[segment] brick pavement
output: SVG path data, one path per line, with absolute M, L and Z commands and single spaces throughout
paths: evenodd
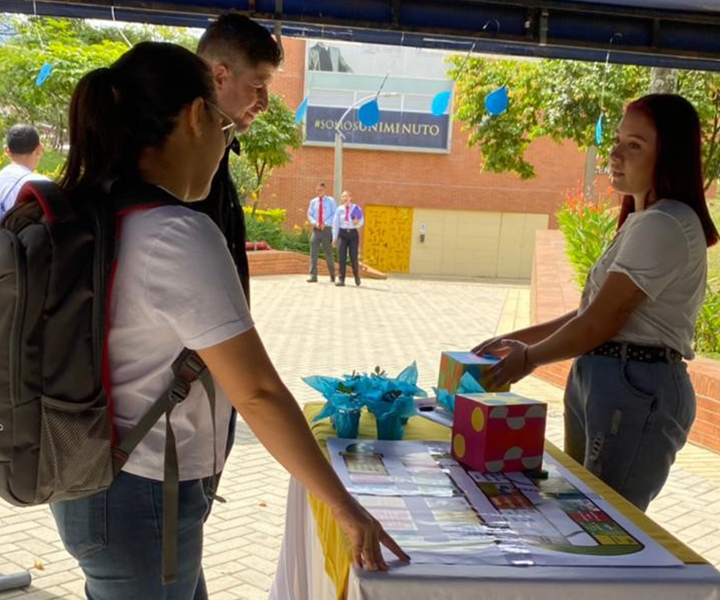
M 311 374 L 337 375 L 352 369 L 372 369 L 377 364 L 394 374 L 414 359 L 418 364 L 421 385 L 429 390 L 436 381 L 439 354 L 442 349 L 464 349 L 495 333 L 526 325 L 529 318 L 529 287 L 509 284 L 393 278 L 386 281 L 365 281 L 361 287 L 334 288 L 326 280 L 314 285 L 305 284 L 303 276 L 275 276 L 253 279 L 253 301 L 258 330 L 287 385 L 301 403 L 318 398 L 299 378 Z M 264 450 L 244 424 L 240 423 L 234 451 L 228 464 L 220 491 L 228 504 L 217 504 L 207 525 L 204 567 L 212 600 L 265 600 L 274 571 L 283 531 L 287 476 Z M 34 600 L 83 599 L 82 576 L 60 543 L 47 508 L 17 509 L 0 503 L 0 573 L 12 573 L 41 562 L 45 570 L 33 570 L 33 586 L 23 591 L 0 593 L 0 600 Z M 652 504 L 648 514 L 697 551 L 720 566 L 720 527 L 713 524 L 720 509 L 720 456 L 689 445 L 682 452 L 660 497 Z M 532 377 L 515 386 L 518 392 L 550 402 L 548 437 L 558 445 L 562 442 L 562 390 Z M 351 330 L 354 334 L 333 333 Z

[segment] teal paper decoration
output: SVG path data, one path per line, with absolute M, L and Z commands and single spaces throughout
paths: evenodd
M 295 115 L 295 123 L 298 124 L 302 122 L 307 112 L 309 100 L 309 96 L 306 96 L 296 110 Z
M 596 144 L 598 147 L 601 146 L 603 137 L 603 115 L 601 114 L 598 119 L 596 126 L 595 137 Z
M 359 119 L 362 124 L 367 127 L 371 127 L 380 122 L 380 114 L 378 102 L 377 103 L 377 97 L 361 106 L 358 112 Z
M 431 111 L 434 116 L 442 116 L 448 108 L 450 100 L 451 91 L 444 91 L 439 93 L 433 98 L 431 106 Z
M 485 108 L 492 116 L 498 116 L 507 110 L 508 106 L 508 90 L 507 86 L 503 86 L 485 96 Z
M 46 62 L 42 67 L 38 74 L 35 82 L 37 86 L 41 86 L 46 81 L 50 74 L 52 70 L 52 65 Z

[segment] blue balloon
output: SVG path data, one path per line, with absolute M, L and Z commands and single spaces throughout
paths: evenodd
M 371 127 L 380 122 L 380 115 L 379 106 L 376 98 L 375 98 L 361 106 L 358 112 L 359 119 L 362 124 L 367 127 Z
M 596 145 L 599 146 L 602 144 L 603 132 L 603 115 L 601 114 L 598 119 L 596 126 L 596 130 L 595 135 Z
M 503 86 L 492 92 L 485 97 L 485 108 L 490 114 L 496 116 L 501 114 L 507 110 L 508 106 L 508 90 L 507 86 Z
M 302 122 L 305 117 L 308 108 L 309 96 L 306 96 L 296 110 L 295 117 L 295 123 L 298 124 Z
M 431 111 L 434 116 L 442 116 L 448 108 L 450 100 L 450 91 L 444 91 L 439 93 L 433 98 L 431 107 Z
M 41 86 L 46 80 L 50 74 L 52 70 L 52 65 L 49 63 L 45 63 L 38 74 L 35 82 L 37 86 Z

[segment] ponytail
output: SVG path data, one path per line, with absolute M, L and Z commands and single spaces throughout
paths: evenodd
M 199 97 L 210 101 L 214 101 L 214 88 L 210 69 L 204 61 L 185 48 L 170 43 L 144 42 L 135 46 L 108 68 L 97 69 L 84 76 L 78 84 L 72 96 L 69 114 L 70 149 L 59 183 L 68 193 L 81 192 L 121 178 L 136 177 L 141 153 L 148 148 L 160 148 L 174 129 L 181 110 Z
M 118 104 L 118 92 L 114 85 L 113 68 L 100 68 L 85 75 L 80 81 L 74 91 L 69 108 L 69 137 L 70 149 L 61 175 L 60 186 L 69 191 L 92 188 L 119 173 L 122 160 L 124 128 Z

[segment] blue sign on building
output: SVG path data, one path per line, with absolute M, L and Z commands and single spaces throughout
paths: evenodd
M 448 141 L 449 115 L 436 116 L 426 113 L 382 110 L 380 123 L 371 127 L 366 127 L 357 119 L 357 110 L 353 110 L 343 121 L 341 130 L 345 138 L 343 143 L 349 146 L 356 145 L 380 147 L 385 146 L 393 149 L 444 150 L 448 150 Z M 306 122 L 306 142 L 334 143 L 336 126 L 345 110 L 341 108 L 312 106 L 308 107 Z

